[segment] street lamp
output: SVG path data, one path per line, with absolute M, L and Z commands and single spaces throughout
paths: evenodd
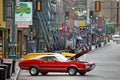
M 19 0 L 12 0 L 13 4 L 12 14 L 13 12 L 12 17 L 13 15 L 12 20 L 13 20 L 12 23 L 12 34 L 11 34 L 12 36 L 12 40 L 11 44 L 12 42 L 11 46 L 12 44 L 11 48 L 12 46 L 12 51 L 10 55 L 7 57 L 11 59 L 16 59 L 16 53 L 15 49 L 16 51 L 15 46 L 16 48 L 15 40 L 16 32 L 15 34 L 16 29 L 15 20 L 15 8 L 16 4 L 15 6 L 16 2 L 17 1 Z
M 119 35 L 120 34 L 119 21 L 119 0 L 115 0 L 117 1 L 117 15 L 116 24 L 117 24 L 116 26 L 117 28 L 116 27 L 117 31 L 119 31 Z

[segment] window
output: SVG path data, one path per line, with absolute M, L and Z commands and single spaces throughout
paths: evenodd
M 40 58 L 42 60 L 46 60 L 52 62 L 50 61 L 54 61 L 55 57 L 53 56 L 47 56 Z
M 7 18 L 12 18 L 12 2 L 7 2 Z

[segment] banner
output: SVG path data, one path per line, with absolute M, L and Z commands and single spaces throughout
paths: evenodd
M 15 19 L 16 25 L 17 23 L 19 28 L 19 23 L 20 23 L 24 22 L 22 23 L 27 24 L 29 25 L 27 26 L 25 25 L 25 27 L 27 27 L 30 25 L 32 25 L 32 2 L 21 2 L 20 1 L 19 6 L 16 6 L 15 15 Z M 24 27 L 24 25 L 21 26 L 20 24 L 20 27 Z
M 98 26 L 97 24 L 96 28 L 103 28 L 102 22 L 103 24 L 102 20 L 103 22 L 102 17 L 98 17 Z

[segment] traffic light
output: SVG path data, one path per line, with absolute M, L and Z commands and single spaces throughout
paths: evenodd
M 101 11 L 101 1 L 95 1 L 95 11 L 97 12 Z
M 33 35 L 33 28 L 30 28 L 30 35 Z
M 69 11 L 65 11 L 65 19 L 69 19 Z
M 37 0 L 36 3 L 36 9 L 39 13 L 42 9 L 42 1 L 41 0 Z
M 90 11 L 89 13 L 89 17 L 92 18 L 93 18 L 94 14 L 94 11 Z

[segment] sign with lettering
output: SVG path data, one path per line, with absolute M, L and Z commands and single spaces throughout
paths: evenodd
M 25 24 L 32 25 L 32 2 L 21 2 L 20 1 L 19 6 L 16 6 L 15 13 L 15 19 L 16 25 L 17 23 L 19 27 L 23 27 L 27 25 L 22 25 L 23 26 L 19 25 L 19 21 L 20 23 L 23 22 Z M 27 27 L 28 27 L 29 26 L 27 26 Z
M 102 17 L 98 17 L 98 23 L 96 27 L 97 28 L 103 28 L 102 22 L 103 24 L 102 20 L 103 21 Z
M 16 6 L 15 15 L 15 21 L 32 21 L 32 3 L 30 2 L 20 2 L 19 6 Z
M 6 22 L 4 21 L 0 21 L 0 26 L 1 28 L 5 28 L 6 26 Z
M 11 59 L 5 59 L 4 57 L 3 62 L 4 63 L 12 63 L 14 61 Z

